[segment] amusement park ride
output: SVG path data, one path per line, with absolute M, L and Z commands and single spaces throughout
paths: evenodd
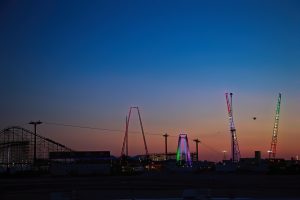
M 128 116 L 126 116 L 126 125 L 124 138 L 122 148 L 121 157 L 127 156 L 125 157 L 128 157 L 129 156 L 128 151 L 128 138 L 129 124 L 131 116 L 132 110 L 135 109 L 137 110 L 140 124 L 141 131 L 143 138 L 145 150 L 145 154 L 147 158 L 148 156 L 148 150 L 145 135 L 144 131 L 141 117 L 139 107 L 135 106 L 136 107 L 130 107 Z
M 179 137 L 178 141 L 178 145 L 176 155 L 176 160 L 178 165 L 181 166 L 187 166 L 191 167 L 192 165 L 191 157 L 189 147 L 188 139 L 187 134 L 180 134 Z
M 273 130 L 271 145 L 271 147 L 269 151 L 268 150 L 269 154 L 269 159 L 273 159 L 273 161 L 276 157 L 277 140 L 278 133 L 279 117 L 280 110 L 281 98 L 281 94 L 280 92 L 278 97 L 276 109 L 275 120 Z
M 231 148 L 232 158 L 232 162 L 237 163 L 241 157 L 238 142 L 237 137 L 236 130 L 233 119 L 233 115 L 232 100 L 233 93 L 230 93 L 228 96 L 228 93 L 225 93 L 227 105 L 229 120 L 231 136 Z
M 30 122 L 30 124 L 34 125 L 34 132 L 28 130 L 21 127 L 14 126 L 12 127 L 6 128 L 0 131 L 0 165 L 8 167 L 12 165 L 17 165 L 21 166 L 30 165 L 35 166 L 33 165 L 49 162 L 49 152 L 56 152 L 60 153 L 68 152 L 72 152 L 73 150 L 61 144 L 37 134 L 36 131 L 36 126 L 42 123 L 39 121 L 34 122 Z M 198 161 L 198 144 L 201 141 L 197 139 L 192 140 L 196 143 L 196 159 L 194 159 L 193 154 L 190 153 L 188 138 L 187 134 L 181 133 L 183 134 L 179 134 L 177 150 L 176 151 L 176 162 L 178 166 L 188 167 L 192 166 L 192 160 Z M 136 106 L 130 107 L 128 115 L 126 116 L 125 131 L 121 154 L 121 158 L 129 158 L 129 125 L 133 110 L 136 110 L 138 115 L 145 152 L 144 157 L 147 164 L 150 159 L 147 144 L 139 107 Z M 233 112 L 232 93 L 225 93 L 228 112 L 230 132 L 231 134 L 231 159 L 233 163 L 238 163 L 241 156 L 238 143 L 236 130 L 233 118 Z M 281 100 L 281 94 L 280 92 L 277 101 L 275 119 L 272 136 L 271 147 L 269 151 L 269 160 L 276 160 L 276 154 L 279 119 Z M 165 161 L 170 159 L 171 153 L 168 153 L 167 144 L 167 140 L 170 135 L 166 133 L 164 134 L 165 144 L 165 151 L 163 157 Z M 173 153 L 174 157 L 173 158 L 175 162 L 175 153 Z M 225 160 L 225 151 L 223 151 Z M 252 120 L 256 120 L 255 116 Z

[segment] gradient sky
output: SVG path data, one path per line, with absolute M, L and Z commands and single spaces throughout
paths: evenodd
M 226 105 L 224 93 L 228 91 L 234 93 L 233 105 L 236 128 L 242 157 L 252 157 L 255 150 L 261 150 L 264 157 L 270 147 L 276 104 L 278 93 L 282 92 L 282 102 L 278 140 L 278 157 L 290 158 L 299 154 L 300 103 L 300 1 L 252 1 L 139 1 L 22 1 L 7 1 L 0 2 L 0 90 L 1 94 L 0 103 L 1 120 L 0 127 L 19 125 L 32 129 L 28 122 L 34 120 L 115 129 L 124 129 L 126 115 L 130 106 L 140 106 L 145 132 L 160 134 L 167 133 L 176 136 L 181 132 L 188 133 L 190 140 L 198 138 L 203 142 L 200 146 L 200 159 L 215 160 L 222 160 L 222 150 L 230 151 L 230 137 Z M 57 126 L 44 124 L 38 127 L 39 133 L 77 150 L 110 150 L 115 155 L 120 155 L 123 133 L 118 133 Z M 150 153 L 164 151 L 164 141 L 162 136 L 146 135 Z M 131 134 L 129 138 L 130 154 L 143 153 L 142 139 L 139 134 Z M 175 153 L 177 137 L 169 137 L 169 150 Z M 134 112 L 131 130 L 139 130 L 137 114 Z M 195 150 L 195 144 L 190 141 L 191 152 Z M 256 115 L 257 120 L 251 120 Z

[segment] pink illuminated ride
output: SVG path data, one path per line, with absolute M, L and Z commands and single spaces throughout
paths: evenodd
M 179 136 L 176 157 L 177 164 L 180 166 L 186 166 L 191 167 L 192 165 L 191 157 L 189 147 L 187 134 L 180 134 Z

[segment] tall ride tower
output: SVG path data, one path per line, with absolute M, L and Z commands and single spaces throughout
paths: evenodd
M 273 130 L 271 145 L 271 147 L 269 151 L 268 150 L 269 154 L 269 159 L 275 159 L 276 155 L 277 138 L 278 133 L 279 117 L 280 110 L 281 98 L 281 94 L 280 92 L 278 97 L 276 109 L 275 120 Z
M 228 97 L 228 93 L 225 93 L 227 105 L 229 118 L 230 130 L 232 139 L 231 140 L 231 144 L 232 158 L 232 162 L 236 163 L 237 162 L 239 161 L 240 157 L 240 152 L 238 143 L 237 138 L 236 131 L 233 119 L 232 99 L 233 93 L 230 93 Z

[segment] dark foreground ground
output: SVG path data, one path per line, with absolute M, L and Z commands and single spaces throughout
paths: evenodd
M 279 198 L 283 199 L 288 198 L 300 198 L 300 175 L 266 175 L 232 174 L 158 174 L 130 176 L 108 176 L 86 177 L 56 177 L 46 176 L 40 177 L 4 178 L 0 178 L 0 200 L 13 199 L 49 199 L 53 200 L 62 199 L 82 199 L 86 200 L 103 199 L 134 198 L 147 198 L 180 197 L 185 189 L 200 189 L 205 191 L 207 189 L 212 197 L 241 197 L 264 198 Z

